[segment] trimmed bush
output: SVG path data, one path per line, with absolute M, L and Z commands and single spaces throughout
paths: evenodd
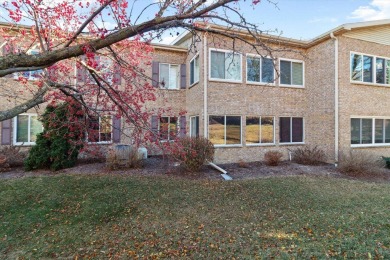
M 7 171 L 11 169 L 11 167 L 19 166 L 23 165 L 23 162 L 27 154 L 26 152 L 22 152 L 20 151 L 20 147 L 12 146 L 5 146 L 0 149 L 0 172 L 2 172 Z
M 362 151 L 352 151 L 347 154 L 340 154 L 339 170 L 344 174 L 356 177 L 363 176 L 375 175 L 380 174 L 381 169 L 384 167 L 384 161 L 380 160 L 373 155 L 369 153 Z
M 49 105 L 42 116 L 41 120 L 45 130 L 37 136 L 36 145 L 31 148 L 28 157 L 25 161 L 25 170 L 31 170 L 49 168 L 54 171 L 75 166 L 79 152 L 83 146 L 84 138 L 84 120 L 82 107 L 75 103 L 63 103 L 59 105 Z
M 266 165 L 271 166 L 275 166 L 279 165 L 283 156 L 283 154 L 281 152 L 277 151 L 267 151 L 264 156 L 264 160 Z
M 318 165 L 324 163 L 326 160 L 326 155 L 324 151 L 316 146 L 312 147 L 308 146 L 304 146 L 304 147 L 291 150 L 292 160 L 297 163 L 305 165 Z
M 177 160 L 188 170 L 194 172 L 199 171 L 202 166 L 208 161 L 213 161 L 214 157 L 214 152 L 215 150 L 213 145 L 208 139 L 201 137 L 183 137 L 177 139 L 175 143 L 171 147 L 171 153 L 173 157 Z

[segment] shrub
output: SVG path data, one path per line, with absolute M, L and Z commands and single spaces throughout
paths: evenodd
M 74 166 L 76 162 L 80 150 L 83 146 L 84 134 L 84 130 L 83 111 L 80 106 L 75 103 L 65 103 L 58 105 L 48 105 L 41 119 L 45 130 L 37 136 L 36 145 L 31 148 L 28 157 L 25 161 L 25 170 L 33 170 L 43 168 L 49 168 L 53 171 Z
M 110 149 L 107 154 L 106 161 L 106 165 L 108 169 L 112 170 L 116 170 L 122 168 L 141 168 L 143 165 L 143 160 L 141 159 L 137 149 L 133 147 L 129 146 L 124 149 L 123 148 L 119 149 L 118 146 L 117 146 Z
M 277 151 L 267 151 L 264 156 L 264 160 L 266 165 L 271 166 L 275 166 L 279 165 L 283 156 L 283 154 L 281 152 Z
M 10 170 L 11 167 L 19 166 L 23 165 L 23 162 L 26 156 L 26 153 L 20 151 L 20 147 L 12 146 L 6 146 L 0 149 L 0 171 L 6 171 Z
M 177 139 L 175 143 L 171 147 L 171 153 L 173 157 L 177 160 L 188 170 L 194 172 L 199 171 L 202 166 L 208 161 L 212 161 L 214 158 L 214 147 L 212 143 L 208 139 L 201 137 L 183 137 Z
M 384 160 L 386 167 L 390 169 L 390 157 L 386 157 L 382 156 L 383 161 Z
M 312 147 L 308 146 L 304 146 L 306 147 L 299 148 L 292 150 L 291 149 L 292 160 L 296 162 L 297 163 L 305 165 L 318 165 L 324 163 L 326 160 L 326 155 L 324 151 L 316 146 Z
M 374 175 L 378 174 L 383 166 L 383 161 L 378 159 L 373 155 L 369 153 L 366 153 L 362 151 L 352 151 L 347 154 L 341 154 L 339 164 L 339 170 L 344 174 L 357 177 L 361 176 Z
M 249 168 L 249 164 L 243 160 L 241 158 L 238 162 L 238 167 L 243 168 Z

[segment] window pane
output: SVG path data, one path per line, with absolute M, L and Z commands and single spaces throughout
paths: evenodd
M 214 144 L 225 144 L 225 120 L 224 116 L 210 116 L 209 119 L 209 137 L 210 141 Z
M 169 127 L 169 140 L 175 140 L 177 136 L 177 117 L 170 117 L 169 120 L 170 118 Z
M 27 115 L 20 115 L 18 116 L 17 117 L 17 129 L 16 138 L 16 142 L 28 142 L 28 120 L 29 116 Z
M 224 79 L 225 79 L 225 53 L 223 52 L 211 51 L 211 78 Z
M 351 144 L 360 144 L 360 119 L 354 118 L 352 118 L 351 121 Z
M 386 84 L 390 84 L 390 60 L 386 60 Z
M 246 143 L 249 144 L 256 144 L 260 143 L 260 117 L 252 117 L 248 116 L 247 118 L 246 116 Z
M 261 120 L 261 143 L 273 143 L 274 141 L 274 121 L 273 117 L 262 117 Z
M 159 131 L 161 140 L 168 140 L 169 126 L 169 117 L 161 117 L 160 120 L 160 126 Z
M 390 143 L 390 119 L 386 119 L 385 122 L 385 143 Z
M 111 126 L 112 126 L 111 120 L 111 116 L 104 116 L 100 118 L 100 129 L 99 133 L 100 137 L 100 142 L 107 142 L 111 141 L 111 136 L 112 130 Z
M 199 56 L 197 56 L 194 61 L 194 82 L 198 82 L 199 80 Z
M 292 142 L 303 142 L 303 118 L 292 118 Z
M 226 56 L 225 63 L 225 69 L 226 69 L 225 73 L 226 79 L 236 80 L 240 80 L 241 78 L 241 65 L 240 56 L 239 54 L 227 53 L 226 52 L 225 58 Z
M 160 64 L 160 69 L 159 74 L 160 72 L 160 78 L 159 80 L 163 88 L 168 88 L 169 84 L 169 64 Z
M 226 144 L 241 144 L 241 117 L 239 116 L 226 116 Z
M 271 83 L 274 81 L 274 67 L 273 60 L 269 58 L 262 58 L 262 82 Z
M 190 85 L 192 85 L 195 81 L 195 60 L 194 60 L 190 62 Z
M 293 62 L 292 65 L 292 84 L 295 85 L 303 85 L 303 65 L 304 64 L 300 63 Z
M 363 68 L 364 68 L 363 73 L 363 81 L 366 82 L 373 82 L 372 73 L 372 62 L 373 58 L 368 56 L 363 56 L 364 63 Z
M 362 138 L 362 144 L 368 144 L 373 143 L 372 136 L 372 119 L 362 119 L 362 128 L 361 132 Z
M 384 141 L 384 120 L 382 119 L 375 119 L 375 143 L 383 143 Z
M 356 81 L 362 81 L 362 56 L 357 54 L 351 54 L 351 80 Z
M 286 84 L 290 85 L 291 83 L 291 62 L 289 61 L 282 61 L 284 60 L 280 61 L 280 80 L 281 84 Z
M 260 59 L 258 58 L 251 57 L 247 57 L 247 80 L 250 81 L 256 82 L 260 82 Z
M 99 118 L 97 117 L 90 117 L 88 121 L 88 142 L 99 142 Z
M 385 83 L 385 65 L 385 60 L 383 59 L 377 58 L 376 61 L 376 83 Z
M 280 120 L 280 130 L 279 128 L 280 134 L 280 141 L 281 143 L 286 142 L 291 142 L 290 133 L 291 133 L 290 130 L 291 129 L 290 126 L 291 118 L 289 117 L 281 117 Z
M 191 137 L 198 137 L 199 135 L 199 117 L 197 116 L 193 116 L 195 117 L 191 117 L 190 121 L 191 127 L 191 133 L 190 131 Z
M 30 142 L 36 142 L 37 135 L 42 132 L 42 123 L 39 121 L 37 116 L 31 116 L 30 119 L 31 119 L 30 126 Z
M 172 65 L 170 66 L 169 77 L 169 86 L 166 88 L 171 89 L 178 89 L 179 87 L 179 76 L 180 78 L 179 71 L 179 66 L 177 65 Z

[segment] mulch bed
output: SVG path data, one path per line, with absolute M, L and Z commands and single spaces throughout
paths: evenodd
M 80 174 L 89 175 L 96 174 L 101 175 L 105 174 L 112 175 L 132 175 L 151 176 L 174 177 L 192 179 L 199 179 L 222 180 L 221 173 L 210 166 L 204 166 L 200 172 L 194 173 L 189 172 L 172 162 L 161 157 L 151 157 L 144 161 L 142 168 L 132 169 L 109 170 L 103 162 L 81 162 L 73 168 L 64 169 L 56 172 L 48 170 L 38 170 L 28 172 L 24 171 L 22 167 L 14 168 L 11 171 L 0 173 L 0 179 L 10 179 L 37 176 L 52 176 L 60 174 Z M 299 175 L 322 176 L 326 176 L 338 178 L 359 179 L 367 181 L 386 182 L 390 181 L 390 172 L 376 176 L 347 176 L 338 172 L 334 165 L 328 164 L 314 166 L 302 165 L 292 162 L 286 161 L 277 166 L 268 166 L 260 162 L 221 164 L 217 165 L 227 171 L 230 176 L 235 180 L 263 178 L 275 176 L 294 176 Z

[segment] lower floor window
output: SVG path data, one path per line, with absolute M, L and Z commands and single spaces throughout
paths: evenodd
M 176 139 L 178 130 L 178 118 L 176 117 L 161 117 L 159 123 L 159 128 L 160 140 L 165 141 L 172 141 Z
M 199 137 L 199 116 L 193 116 L 191 117 L 190 118 L 190 137 Z
M 14 122 L 15 127 L 14 134 L 14 144 L 17 145 L 30 145 L 35 144 L 37 136 L 37 135 L 43 131 L 43 127 L 41 122 L 38 119 L 38 118 L 37 114 L 22 114 L 15 117 Z
M 303 135 L 304 131 L 303 118 L 301 117 L 280 117 L 280 143 L 302 143 L 303 141 Z
M 275 118 L 271 117 L 246 116 L 246 144 L 270 144 L 274 143 L 274 119 Z
M 390 119 L 370 118 L 351 118 L 351 144 L 379 144 L 390 143 Z
M 241 145 L 241 116 L 209 116 L 209 140 L 215 145 Z
M 108 115 L 104 115 L 106 116 L 96 117 L 91 117 L 89 118 L 88 131 L 88 142 L 95 143 L 108 143 L 112 142 L 112 117 Z

